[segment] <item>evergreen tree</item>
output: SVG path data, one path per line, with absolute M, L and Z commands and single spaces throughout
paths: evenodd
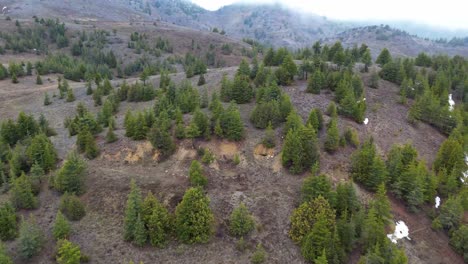
M 294 242 L 298 243 L 302 242 L 305 237 L 310 233 L 315 223 L 320 219 L 326 221 L 327 229 L 332 230 L 335 225 L 335 211 L 331 208 L 329 203 L 326 199 L 320 196 L 311 201 L 302 203 L 299 207 L 294 210 L 290 218 L 291 222 L 291 227 L 289 231 L 289 235 Z
M 106 142 L 108 143 L 112 143 L 118 140 L 118 139 L 114 132 L 114 123 L 112 122 L 108 127 L 108 131 L 106 135 Z
M 12 83 L 15 84 L 19 83 L 16 73 L 14 73 L 11 75 Z
M 271 122 L 270 122 L 267 127 L 265 131 L 265 134 L 262 140 L 262 144 L 267 148 L 271 148 L 275 147 L 276 143 L 275 134 L 275 132 L 272 127 Z
M 316 94 L 320 94 L 320 90 L 324 88 L 325 84 L 325 77 L 321 71 L 317 69 L 309 80 L 307 88 L 307 92 Z
M 379 55 L 376 60 L 376 63 L 381 65 L 382 66 L 383 66 L 388 63 L 392 61 L 392 58 L 388 49 L 386 48 L 384 48 Z
M 7 264 L 13 264 L 13 262 L 10 257 L 9 257 L 3 244 L 0 241 L 0 263 Z
M 322 174 L 318 176 L 312 175 L 308 176 L 304 181 L 302 185 L 301 192 L 302 201 L 307 202 L 311 201 L 320 196 L 325 197 L 330 203 L 333 199 L 333 195 L 331 187 L 331 183 L 327 176 Z
M 375 209 L 378 220 L 385 224 L 388 224 L 392 218 L 392 215 L 390 211 L 391 209 L 390 203 L 386 194 L 386 189 L 384 184 L 383 183 L 378 186 L 374 201 L 372 205 Z
M 334 153 L 339 147 L 339 140 L 340 142 L 339 131 L 337 125 L 337 118 L 332 118 L 328 126 L 327 131 L 327 136 L 325 142 L 325 150 L 330 153 Z
M 313 261 L 322 254 L 324 250 L 326 250 L 329 244 L 332 239 L 332 234 L 333 230 L 331 230 L 328 223 L 329 219 L 326 219 L 324 214 L 322 213 L 315 216 L 317 217 L 309 233 L 305 237 L 302 243 L 301 248 L 301 252 L 305 259 L 311 262 Z
M 204 85 L 206 83 L 205 78 L 203 74 L 201 74 L 198 81 L 197 85 L 200 86 Z
M 214 217 L 209 206 L 210 201 L 203 193 L 201 189 L 197 188 L 191 188 L 186 191 L 182 200 L 177 207 L 175 212 L 176 218 L 175 223 L 177 236 L 182 242 L 191 244 L 194 243 L 204 243 L 208 242 L 213 232 Z
M 134 228 L 134 240 L 133 240 L 136 245 L 142 247 L 147 241 L 148 237 L 148 233 L 145 227 L 144 221 L 141 218 L 141 214 L 139 214 L 138 213 L 137 218 Z
M 364 221 L 363 240 L 366 249 L 368 249 L 377 244 L 382 243 L 386 239 L 388 239 L 385 234 L 384 223 L 379 220 L 377 212 L 375 208 L 371 207 L 368 211 L 367 215 Z
M 324 249 L 321 255 L 317 257 L 314 261 L 315 264 L 328 264 L 328 262 L 326 254 L 326 250 Z
M 72 89 L 68 89 L 67 92 L 66 102 L 71 102 L 75 101 L 75 97 Z
M 250 67 L 246 59 L 242 59 L 240 63 L 239 67 L 236 74 L 238 75 L 242 75 L 250 78 L 250 74 L 251 72 Z
M 140 189 L 132 178 L 130 185 L 130 192 L 128 196 L 125 210 L 124 229 L 124 239 L 127 241 L 134 241 L 135 237 L 136 226 L 138 221 L 139 215 L 142 209 L 142 204 L 141 191 Z
M 46 106 L 52 104 L 52 103 L 49 96 L 47 92 L 44 94 L 44 106 Z
M 289 168 L 289 172 L 296 174 L 300 173 L 303 169 L 302 162 L 302 148 L 299 131 L 297 130 L 290 130 L 287 134 L 283 145 L 282 156 L 282 166 Z
M 459 226 L 463 217 L 464 208 L 461 204 L 459 199 L 454 197 L 449 197 L 441 206 L 440 213 L 438 217 L 433 221 L 440 223 L 441 227 L 442 227 L 446 230 L 452 230 L 452 231 L 456 230 Z
M 174 142 L 171 136 L 168 131 L 163 130 L 158 127 L 153 127 L 150 131 L 148 138 L 154 148 L 158 150 L 160 155 L 160 159 L 163 160 L 167 158 L 175 152 L 176 147 Z
M 46 172 L 47 172 L 55 168 L 55 166 L 57 159 L 57 154 L 53 144 L 50 140 L 46 135 L 41 133 L 37 135 L 32 139 L 30 144 L 26 150 L 26 154 L 29 160 L 29 164 L 37 164 Z
M 372 190 L 376 190 L 379 185 L 386 180 L 387 176 L 387 172 L 384 164 L 381 158 L 377 155 L 373 139 L 370 139 L 363 143 L 360 149 L 356 150 L 353 154 L 351 158 L 351 175 L 355 181 L 363 184 L 367 188 Z
M 369 85 L 370 87 L 375 89 L 379 88 L 379 80 L 380 78 L 377 72 L 376 71 L 372 71 L 370 79 L 370 83 Z
M 232 101 L 230 105 L 221 115 L 220 118 L 220 125 L 223 131 L 224 137 L 230 140 L 239 141 L 243 139 L 244 135 L 244 126 L 238 109 Z
M 363 55 L 362 54 L 362 59 L 361 59 L 364 64 L 365 68 L 364 69 L 365 72 L 368 72 L 368 67 L 372 65 L 372 59 L 370 51 L 371 50 L 367 48 Z
M 250 232 L 255 228 L 255 222 L 253 218 L 250 214 L 248 209 L 247 208 L 244 203 L 240 203 L 239 206 L 234 209 L 231 214 L 230 217 L 229 225 L 230 233 L 235 236 L 240 237 L 247 235 Z
M 58 241 L 57 263 L 62 264 L 80 264 L 82 256 L 81 251 L 79 246 L 74 244 L 69 241 L 65 239 L 63 239 Z
M 53 184 L 55 189 L 63 193 L 67 192 L 71 193 L 80 194 L 84 193 L 85 189 L 85 184 L 86 164 L 84 160 L 82 160 L 76 152 L 70 152 L 62 166 L 59 170 L 54 178 Z
M 38 85 L 42 85 L 43 83 L 41 76 L 38 74 L 36 78 L 36 84 Z
M 255 252 L 252 255 L 251 260 L 252 264 L 259 264 L 264 263 L 267 257 L 267 255 L 261 243 L 260 243 L 258 244 L 257 244 Z
M 86 90 L 86 95 L 91 95 L 93 94 L 92 83 L 91 81 L 87 81 L 86 84 L 87 89 Z M 123 84 L 122 86 L 124 86 Z
M 165 245 L 167 241 L 169 233 L 171 229 L 171 218 L 167 209 L 162 205 L 155 199 L 155 203 L 151 210 L 151 211 L 146 222 L 146 225 L 148 228 L 149 239 L 152 246 L 161 247 Z
M 468 225 L 464 224 L 466 225 L 462 225 L 459 229 L 454 232 L 450 240 L 450 244 L 455 248 L 458 253 L 463 255 L 465 262 L 468 261 Z
M 190 167 L 189 172 L 189 179 L 191 183 L 192 186 L 197 187 L 202 187 L 202 188 L 206 186 L 208 182 L 208 180 L 204 174 L 201 165 L 197 160 L 193 160 Z
M 331 102 L 328 106 L 326 111 L 327 115 L 328 115 L 333 118 L 333 117 L 337 117 L 337 108 L 335 103 L 333 102 Z
M 89 130 L 85 137 L 85 155 L 88 159 L 92 159 L 96 158 L 99 154 L 99 150 L 94 137 Z
M 30 215 L 28 220 L 22 219 L 19 231 L 18 248 L 17 246 L 18 254 L 25 259 L 29 259 L 38 254 L 41 250 L 44 243 L 44 235 L 42 231 L 38 226 L 33 216 Z
M 71 232 L 71 227 L 69 223 L 60 211 L 58 211 L 55 220 L 53 227 L 53 235 L 56 240 L 63 239 L 65 239 L 69 237 Z
M 13 180 L 13 186 L 12 186 L 10 199 L 13 206 L 18 209 L 32 209 L 37 208 L 38 204 L 38 200 L 34 195 L 32 191 L 32 187 L 30 182 L 26 175 L 23 172 L 20 177 Z
M 303 123 L 302 117 L 294 110 L 290 112 L 288 116 L 287 115 L 286 123 L 283 130 L 286 135 L 290 130 L 298 130 L 302 128 L 304 126 Z
M 15 238 L 17 235 L 17 219 L 16 215 L 15 210 L 11 205 L 10 203 L 6 203 L 0 207 L 0 239 L 3 241 L 11 240 Z
M 73 221 L 77 221 L 82 219 L 85 215 L 86 214 L 85 209 L 83 204 L 78 197 L 74 194 L 65 193 L 62 197 L 60 201 L 59 209 L 69 220 Z

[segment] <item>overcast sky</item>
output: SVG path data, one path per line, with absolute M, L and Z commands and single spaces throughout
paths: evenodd
M 239 0 L 193 0 L 191 1 L 209 10 L 216 10 L 221 7 L 235 2 L 256 3 L 281 3 L 298 10 L 309 12 L 335 19 L 346 20 L 368 20 L 372 19 L 385 20 L 409 20 L 429 24 L 435 26 L 445 27 L 455 29 L 468 29 L 468 0 L 362 0 Z

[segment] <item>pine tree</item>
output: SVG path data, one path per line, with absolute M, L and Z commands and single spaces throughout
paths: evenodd
M 79 246 L 74 244 L 69 241 L 65 239 L 63 239 L 58 241 L 57 263 L 60 264 L 80 264 L 82 256 L 81 251 Z
M 75 101 L 75 97 L 72 89 L 68 89 L 67 91 L 67 95 L 66 102 L 71 102 Z
M 85 215 L 86 214 L 84 206 L 80 199 L 74 194 L 65 193 L 60 200 L 59 209 L 69 220 L 73 221 L 77 221 L 82 219 Z
M 250 78 L 250 74 L 251 72 L 250 67 L 246 59 L 242 59 L 240 63 L 239 67 L 236 74 L 238 75 L 242 75 Z
M 13 85 L 14 84 L 15 84 L 19 83 L 16 73 L 13 73 L 11 77 Z
M 11 240 L 15 238 L 17 235 L 17 219 L 16 215 L 15 210 L 11 205 L 10 203 L 6 203 L 0 207 L 0 239 L 3 241 Z
M 197 85 L 200 86 L 204 85 L 206 83 L 205 78 L 203 74 L 201 74 L 198 81 Z
M 388 49 L 386 48 L 384 48 L 379 55 L 376 60 L 376 63 L 381 65 L 382 66 L 383 66 L 388 63 L 392 61 L 392 58 Z
M 257 244 L 255 252 L 252 255 L 251 260 L 252 264 L 259 264 L 264 263 L 267 257 L 267 255 L 261 243 L 260 243 L 258 244 Z
M 370 79 L 370 83 L 369 85 L 370 87 L 375 89 L 379 88 L 379 80 L 380 78 L 377 72 L 376 71 L 372 71 Z
M 458 228 L 463 218 L 463 214 L 464 210 L 459 198 L 450 197 L 441 205 L 440 214 L 434 221 L 438 221 L 442 227 L 446 230 L 453 231 Z
M 290 130 L 287 134 L 283 145 L 282 156 L 282 165 L 287 168 L 289 168 L 290 173 L 296 174 L 301 173 L 303 170 L 302 157 L 303 151 L 301 143 L 299 131 L 297 130 Z
M 7 264 L 13 264 L 13 262 L 10 257 L 9 257 L 3 244 L 0 241 L 0 263 Z
M 93 94 L 92 83 L 91 81 L 87 81 L 86 84 L 87 89 L 86 90 L 86 95 L 91 95 Z
M 197 187 L 202 187 L 202 188 L 206 186 L 208 182 L 208 180 L 204 174 L 201 165 L 197 160 L 193 160 L 190 167 L 189 172 L 189 179 L 191 183 L 192 186 Z
M 124 229 L 124 239 L 127 241 L 133 241 L 135 238 L 135 229 L 138 221 L 138 217 L 141 211 L 142 207 L 142 203 L 141 192 L 139 188 L 136 184 L 132 178 L 130 185 L 130 192 L 128 196 L 125 210 Z
M 69 223 L 60 211 L 58 211 L 55 220 L 53 227 L 53 235 L 56 240 L 65 239 L 67 239 L 70 235 L 71 231 L 71 227 Z
M 81 159 L 77 153 L 72 151 L 68 154 L 67 158 L 58 172 L 54 178 L 53 184 L 55 189 L 63 193 L 67 192 L 71 193 L 80 194 L 84 193 L 85 189 L 85 183 L 86 165 L 85 161 Z
M 114 132 L 114 123 L 111 123 L 108 127 L 108 131 L 106 135 L 106 142 L 108 143 L 112 143 L 118 140 L 118 139 Z
M 291 227 L 289 231 L 289 235 L 294 242 L 298 243 L 302 242 L 305 237 L 310 233 L 314 225 L 320 218 L 326 220 L 328 230 L 332 230 L 335 225 L 335 211 L 331 207 L 328 201 L 324 197 L 320 196 L 311 201 L 302 203 L 299 207 L 294 210 L 290 218 L 291 222 Z
M 299 130 L 304 126 L 303 123 L 302 117 L 294 110 L 290 112 L 286 120 L 286 123 L 283 130 L 286 135 L 290 130 Z
M 18 254 L 25 259 L 29 259 L 38 254 L 41 250 L 44 243 L 44 235 L 42 231 L 38 226 L 33 216 L 30 215 L 28 220 L 22 219 L 19 231 L 18 248 L 17 246 Z
M 99 150 L 94 137 L 91 133 L 91 132 L 88 131 L 85 138 L 85 155 L 88 159 L 92 159 L 96 158 L 99 154 Z
M 320 94 L 321 89 L 323 89 L 325 85 L 325 77 L 321 71 L 317 69 L 309 80 L 307 88 L 307 92 L 316 94 Z
M 146 221 L 145 221 L 148 228 L 149 239 L 152 246 L 158 247 L 162 247 L 166 244 L 171 227 L 171 218 L 167 209 L 162 205 L 154 197 L 154 205 L 153 205 Z M 145 201 L 146 204 L 146 198 Z
M 383 183 L 378 186 L 374 201 L 372 205 L 375 209 L 378 220 L 385 224 L 388 224 L 392 218 L 392 215 L 390 211 L 391 209 L 390 203 L 386 194 L 386 189 L 384 184 Z
M 164 131 L 161 129 L 157 127 L 153 127 L 150 131 L 148 136 L 149 141 L 151 142 L 152 146 L 158 150 L 160 154 L 160 159 L 163 160 L 167 158 L 175 152 L 175 148 L 176 148 L 175 144 L 171 136 L 168 131 Z
M 302 254 L 306 260 L 311 262 L 315 260 L 325 250 L 332 239 L 332 229 L 331 231 L 326 218 L 323 213 L 318 215 L 316 220 L 311 229 L 302 242 L 301 251 Z
M 138 214 L 136 222 L 134 228 L 134 243 L 138 246 L 142 247 L 147 242 L 148 234 L 143 221 L 141 218 L 141 214 Z
M 314 129 L 317 133 L 321 128 L 321 124 L 318 115 L 321 112 L 317 109 L 313 109 L 310 113 L 306 123 L 308 125 L 310 124 Z M 321 121 L 323 121 L 322 119 Z
M 37 208 L 38 204 L 38 200 L 34 195 L 32 191 L 32 187 L 30 182 L 26 175 L 23 172 L 20 177 L 13 180 L 13 186 L 12 186 L 10 199 L 13 206 L 18 209 L 32 209 Z
M 45 172 L 47 172 L 55 168 L 55 166 L 57 159 L 57 153 L 54 146 L 50 140 L 46 135 L 41 133 L 33 137 L 30 144 L 26 150 L 26 154 L 30 163 L 33 164 L 37 163 Z
M 36 78 L 36 84 L 38 85 L 42 85 L 43 83 L 41 76 L 38 74 Z
M 378 220 L 377 210 L 373 207 L 371 207 L 368 212 L 366 217 L 364 221 L 363 240 L 366 249 L 368 249 L 375 245 L 383 242 L 387 238 L 385 234 L 384 223 Z
M 326 111 L 327 115 L 328 115 L 333 118 L 336 117 L 337 117 L 337 108 L 335 103 L 333 102 L 331 102 L 328 106 Z
M 362 59 L 361 59 L 364 64 L 365 68 L 364 69 L 365 72 L 368 72 L 369 66 L 373 65 L 372 64 L 372 59 L 370 51 L 371 50 L 367 48 L 363 55 L 362 54 Z
M 221 129 L 222 127 L 224 137 L 230 140 L 239 141 L 243 139 L 244 135 L 244 126 L 241 118 L 240 113 L 236 105 L 231 102 L 230 106 L 221 114 L 220 121 Z
M 47 92 L 44 94 L 44 106 L 46 106 L 52 104 L 52 103 L 49 96 Z
M 301 192 L 302 201 L 307 202 L 311 201 L 321 196 L 325 198 L 329 201 L 331 201 L 333 196 L 331 187 L 331 183 L 327 176 L 322 174 L 318 176 L 312 175 L 308 176 L 304 181 L 302 185 Z
M 255 228 L 255 222 L 253 218 L 250 214 L 248 209 L 247 208 L 244 203 L 240 203 L 238 207 L 235 208 L 232 212 L 230 216 L 229 226 L 230 232 L 233 235 L 238 237 L 242 237 L 246 235 L 250 232 Z
M 270 121 L 265 131 L 265 134 L 262 140 L 262 144 L 267 148 L 274 148 L 276 144 L 275 133 L 275 132 L 272 127 L 271 123 Z
M 191 188 L 186 191 L 182 200 L 176 208 L 175 214 L 176 218 L 175 223 L 177 236 L 182 242 L 191 244 L 194 243 L 204 243 L 208 242 L 213 232 L 214 217 L 209 206 L 210 201 L 203 193 L 201 189 L 197 188 Z
M 334 153 L 339 147 L 339 142 L 340 140 L 339 133 L 337 125 L 337 118 L 332 118 L 332 119 L 329 124 L 327 130 L 327 136 L 325 142 L 325 150 L 330 153 Z
M 324 248 L 323 251 L 321 255 L 317 257 L 314 261 L 315 264 L 328 264 L 327 255 L 326 256 L 326 251 Z
M 377 155 L 374 143 L 372 138 L 364 142 L 360 149 L 356 150 L 353 154 L 351 158 L 351 175 L 355 181 L 363 184 L 367 188 L 372 190 L 376 190 L 379 185 L 387 179 L 387 173 L 385 165 L 380 157 Z

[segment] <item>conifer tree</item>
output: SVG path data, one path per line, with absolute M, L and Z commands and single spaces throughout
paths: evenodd
M 328 223 L 328 219 L 326 219 L 324 214 L 321 213 L 317 215 L 316 221 L 313 224 L 313 225 L 309 233 L 305 237 L 301 247 L 301 252 L 305 259 L 311 262 L 313 261 L 322 254 L 324 250 L 326 250 L 329 244 L 332 239 L 332 234 L 333 230 L 331 230 Z
M 231 214 L 230 217 L 229 225 L 230 233 L 235 236 L 240 237 L 247 235 L 250 232 L 255 228 L 255 222 L 253 218 L 250 214 L 248 209 L 247 208 L 244 203 L 240 203 L 239 206 L 234 209 Z
M 206 82 L 204 75 L 205 74 L 201 74 L 198 81 L 197 85 L 200 86 L 204 85 Z
M 43 83 L 41 76 L 38 74 L 36 78 L 36 84 L 38 85 L 42 85 Z
M 47 92 L 44 94 L 44 106 L 46 106 L 52 104 L 51 100 Z
M 333 196 L 331 187 L 331 183 L 326 175 L 323 174 L 318 176 L 312 175 L 308 176 L 304 181 L 302 185 L 301 192 L 302 201 L 307 202 L 311 201 L 320 196 L 324 197 L 329 201 L 331 201 Z
M 360 149 L 356 150 L 353 154 L 351 158 L 351 175 L 355 181 L 363 184 L 367 188 L 372 190 L 376 190 L 380 183 L 385 182 L 387 177 L 387 173 L 385 165 L 380 157 L 377 155 L 374 143 L 372 138 L 364 142 Z
M 152 207 L 148 211 L 147 218 L 145 221 L 148 231 L 149 239 L 152 246 L 158 247 L 162 247 L 166 244 L 171 227 L 171 218 L 167 209 L 161 204 L 159 202 L 155 197 Z M 143 207 L 146 208 L 145 205 L 147 202 L 148 196 Z
M 88 131 L 85 138 L 85 154 L 88 159 L 92 159 L 96 158 L 99 154 L 99 150 L 95 140 L 94 136 Z
M 230 140 L 236 141 L 240 141 L 244 136 L 244 126 L 241 118 L 240 113 L 236 105 L 232 101 L 230 105 L 221 115 L 220 120 L 221 129 L 222 127 L 224 137 Z
M 20 256 L 26 259 L 29 259 L 38 254 L 41 250 L 44 243 L 44 235 L 42 231 L 38 226 L 34 217 L 30 215 L 28 220 L 22 219 L 20 226 L 19 233 L 18 245 L 17 249 Z
M 320 70 L 316 70 L 312 76 L 309 80 L 307 88 L 307 92 L 316 94 L 320 94 L 321 89 L 323 89 L 325 84 L 325 78 L 323 74 Z
M 3 244 L 0 241 L 0 263 L 7 264 L 13 264 L 13 262 L 10 257 L 9 257 Z
M 67 92 L 66 102 L 71 102 L 75 101 L 75 97 L 72 89 L 68 89 Z
M 13 180 L 13 186 L 12 186 L 10 199 L 13 206 L 18 209 L 32 209 L 37 208 L 38 204 L 37 198 L 34 195 L 32 191 L 32 187 L 30 182 L 26 175 L 23 172 L 20 177 Z
M 13 85 L 14 84 L 15 84 L 19 83 L 16 73 L 13 73 L 11 77 Z
M 69 237 L 71 232 L 71 227 L 69 223 L 60 211 L 58 211 L 55 220 L 53 227 L 53 235 L 56 240 L 65 239 Z
M 365 72 L 368 72 L 369 66 L 373 65 L 372 64 L 372 59 L 370 51 L 371 50 L 367 48 L 363 55 L 362 54 L 362 59 L 361 59 L 364 64 L 365 68 L 364 69 Z
M 141 218 L 141 214 L 139 214 L 138 213 L 137 218 L 134 228 L 134 240 L 133 240 L 136 245 L 142 247 L 147 241 L 148 235 L 144 222 Z
M 86 214 L 84 206 L 80 199 L 74 194 L 65 193 L 62 197 L 60 201 L 59 209 L 69 220 L 73 221 L 77 221 L 82 219 L 85 215 Z
M 74 244 L 66 239 L 63 239 L 58 241 L 57 263 L 60 264 L 79 264 L 81 261 L 82 256 L 81 251 L 79 246 Z
M 275 147 L 276 143 L 275 134 L 275 132 L 272 127 L 271 122 L 270 122 L 267 127 L 265 131 L 265 134 L 262 140 L 262 144 L 267 148 L 271 148 Z
M 332 118 L 332 119 L 329 124 L 327 130 L 327 136 L 325 142 L 325 150 L 330 153 L 334 153 L 339 147 L 339 141 L 340 141 L 338 128 L 337 125 L 337 118 Z
M 240 63 L 239 67 L 236 74 L 238 75 L 242 75 L 250 78 L 250 74 L 251 72 L 250 67 L 246 59 L 242 59 Z
M 298 130 L 290 130 L 287 134 L 283 145 L 282 156 L 282 166 L 289 168 L 289 172 L 296 174 L 300 173 L 303 169 L 302 164 L 302 147 L 299 132 Z
M 381 65 L 382 66 L 392 61 L 392 58 L 388 49 L 386 48 L 384 48 L 379 55 L 376 60 L 376 63 Z
M 383 183 L 378 186 L 374 201 L 372 205 L 375 209 L 378 220 L 385 224 L 388 224 L 392 218 L 392 215 L 390 211 L 391 209 L 390 203 L 386 194 L 386 189 L 384 184 Z
M 214 217 L 209 206 L 210 200 L 203 193 L 201 189 L 197 188 L 191 188 L 186 191 L 182 200 L 176 208 L 175 214 L 176 218 L 175 222 L 177 237 L 184 243 L 204 243 L 208 242 L 213 232 Z
M 328 115 L 333 118 L 333 117 L 337 117 L 337 108 L 335 103 L 333 102 L 331 102 L 328 106 L 326 111 L 327 115 Z
M 106 135 L 106 142 L 108 143 L 112 143 L 116 141 L 117 141 L 117 137 L 114 132 L 114 122 L 111 122 L 108 127 L 108 131 Z
M 142 209 L 142 201 L 140 188 L 136 185 L 135 180 L 132 179 L 130 185 L 130 192 L 128 196 L 125 210 L 124 229 L 124 239 L 127 241 L 134 241 L 135 237 L 136 226 L 138 221 L 139 215 Z
M 300 115 L 294 110 L 290 112 L 286 120 L 286 123 L 284 127 L 284 133 L 286 134 L 291 130 L 297 130 L 301 129 L 304 125 L 303 126 L 303 121 Z
M 86 84 L 87 89 L 86 90 L 86 95 L 92 95 L 93 93 L 92 83 L 91 81 L 87 81 Z
M 204 187 L 207 185 L 208 181 L 206 177 L 203 173 L 203 171 L 201 165 L 197 160 L 193 160 L 190 167 L 189 172 L 189 179 L 193 187 Z
M 149 140 L 154 148 L 158 150 L 160 152 L 160 156 L 161 160 L 163 160 L 167 158 L 175 152 L 176 147 L 174 142 L 171 136 L 168 131 L 165 131 L 157 127 L 154 127 L 150 130 L 149 135 Z
M 3 241 L 11 240 L 15 238 L 17 235 L 17 219 L 16 215 L 15 210 L 11 205 L 10 203 L 6 203 L 0 207 L 0 239 Z
M 81 159 L 77 153 L 72 151 L 68 154 L 67 158 L 58 172 L 54 178 L 53 184 L 55 189 L 63 193 L 67 192 L 71 193 L 80 194 L 84 193 L 85 189 L 85 183 L 86 165 L 85 161 Z
M 26 154 L 29 160 L 30 164 L 33 164 L 37 163 L 46 173 L 56 167 L 55 166 L 57 159 L 57 154 L 53 144 L 50 140 L 46 135 L 41 133 L 33 137 L 30 144 L 26 150 Z

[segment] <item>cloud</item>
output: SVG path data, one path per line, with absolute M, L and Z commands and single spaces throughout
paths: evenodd
M 361 21 L 372 20 L 385 21 L 404 20 L 455 29 L 468 29 L 468 16 L 465 14 L 468 9 L 468 1 L 454 0 L 435 1 L 431 0 L 388 0 L 384 1 L 368 0 L 355 0 L 351 1 L 347 0 L 242 0 L 238 1 L 234 0 L 193 0 L 191 1 L 209 10 L 215 10 L 223 6 L 237 2 L 254 4 L 259 3 L 280 3 L 291 8 L 328 17 L 333 19 Z

